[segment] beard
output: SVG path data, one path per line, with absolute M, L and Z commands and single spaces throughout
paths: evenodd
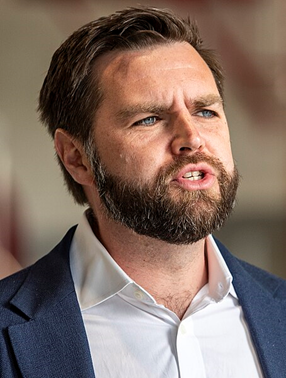
M 216 158 L 208 156 L 202 153 L 196 153 L 195 155 L 176 158 L 172 164 L 161 169 L 156 178 L 151 182 L 143 183 L 133 180 L 132 182 L 110 173 L 103 164 L 97 153 L 93 152 L 92 160 L 95 180 L 103 208 L 108 217 L 134 231 L 138 234 L 158 239 L 171 244 L 186 245 L 199 241 L 220 228 L 233 210 L 239 180 L 239 176 L 236 166 L 231 174 L 227 173 L 222 163 Z M 218 174 L 217 178 L 219 187 L 219 191 L 215 193 L 205 190 L 188 191 L 178 186 L 171 186 L 167 182 L 187 164 L 196 164 L 200 162 L 208 163 Z

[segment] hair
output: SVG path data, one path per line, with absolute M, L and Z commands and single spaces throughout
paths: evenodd
M 93 126 L 95 114 L 103 98 L 103 94 L 100 88 L 100 77 L 97 77 L 95 65 L 97 58 L 110 51 L 138 50 L 158 45 L 180 42 L 187 42 L 197 51 L 211 70 L 221 97 L 223 98 L 223 76 L 222 69 L 215 53 L 211 50 L 204 48 L 196 23 L 188 19 L 180 18 L 170 11 L 154 8 L 144 7 L 140 8 L 129 8 L 91 22 L 82 27 L 71 35 L 56 51 L 53 55 L 49 69 L 40 92 L 39 101 L 39 109 L 41 121 L 45 124 L 51 136 L 54 137 L 56 129 L 61 128 L 65 130 L 74 138 L 80 141 L 86 149 L 90 150 L 90 146 L 93 136 Z M 77 203 L 82 204 L 88 203 L 83 187 L 74 180 L 58 157 L 59 164 L 63 172 L 66 185 Z

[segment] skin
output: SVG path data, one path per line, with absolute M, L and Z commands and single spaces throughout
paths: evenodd
M 0 269 L 0 279 L 1 279 L 14 273 L 20 270 L 21 268 L 20 264 L 18 262 L 13 256 L 10 252 L 8 252 L 0 243 L 0 262 L 1 260 Z
M 112 173 L 130 182 L 134 180 L 142 183 L 153 182 L 161 168 L 169 165 L 175 158 L 200 152 L 218 158 L 223 164 L 227 172 L 232 174 L 234 167 L 230 143 L 229 132 L 222 102 L 211 71 L 196 51 L 188 43 L 174 43 L 137 51 L 111 52 L 98 59 L 96 69 L 100 76 L 104 99 L 97 112 L 94 122 L 94 135 L 97 151 L 107 169 Z M 181 318 L 195 295 L 207 281 L 207 262 L 205 256 L 205 240 L 186 246 L 175 246 L 149 237 L 141 236 L 108 218 L 101 204 L 88 160 L 80 143 L 69 136 L 65 131 L 58 129 L 55 136 L 55 144 L 57 152 L 67 169 L 76 181 L 82 184 L 98 222 L 95 232 L 110 254 L 131 278 L 147 290 L 157 301 L 172 310 Z M 191 191 L 198 190 L 202 184 L 184 179 L 185 171 L 196 170 L 201 167 L 193 165 L 177 172 L 168 182 L 171 194 L 178 195 L 178 188 Z M 212 172 L 208 180 L 202 188 L 219 197 L 217 173 L 213 168 L 206 166 Z

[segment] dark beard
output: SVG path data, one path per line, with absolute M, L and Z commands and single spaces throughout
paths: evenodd
M 136 182 L 129 182 L 107 172 L 98 156 L 94 155 L 93 163 L 95 179 L 101 200 L 106 212 L 107 216 L 140 234 L 174 244 L 191 244 L 202 239 L 221 227 L 230 214 L 233 208 L 239 180 L 239 174 L 235 167 L 232 175 L 228 174 L 219 160 L 200 153 L 191 156 L 181 157 L 175 160 L 173 164 L 161 170 L 154 183 L 147 183 L 140 185 Z M 173 188 L 171 193 L 170 185 L 166 184 L 168 178 L 174 177 L 184 166 L 191 163 L 195 164 L 200 162 L 206 162 L 219 173 L 218 178 L 220 193 L 212 195 L 205 190 L 188 191 L 179 187 Z

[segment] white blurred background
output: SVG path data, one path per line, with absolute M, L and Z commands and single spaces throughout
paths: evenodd
M 224 228 L 217 235 L 235 255 L 286 278 L 286 177 L 286 133 L 285 118 L 286 96 L 286 2 L 282 0 L 192 0 L 147 1 L 142 0 L 140 4 L 169 8 L 180 14 L 197 20 L 207 46 L 218 50 L 226 73 L 226 109 L 231 132 L 234 155 L 242 177 L 235 213 Z M 54 156 L 53 144 L 40 122 L 36 111 L 38 95 L 53 52 L 74 30 L 91 20 L 125 7 L 138 5 L 138 1 L 126 0 L 0 0 L 0 211 L 0 241 L 25 267 L 49 251 L 60 239 L 69 227 L 78 222 L 83 209 L 75 204 L 67 192 Z

